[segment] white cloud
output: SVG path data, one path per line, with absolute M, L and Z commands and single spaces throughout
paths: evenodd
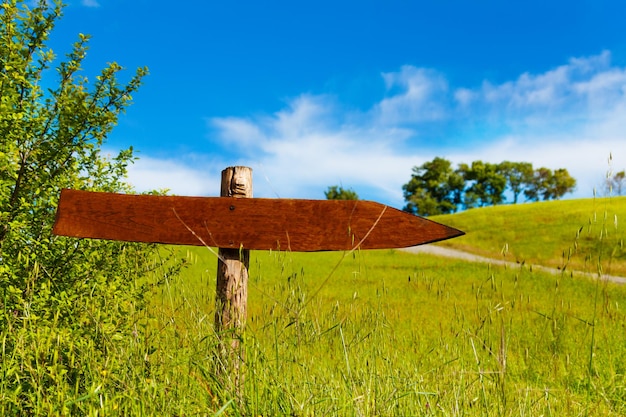
M 98 8 L 100 5 L 98 1 L 96 0 L 81 0 L 81 4 L 86 7 Z
M 240 148 L 244 148 L 266 140 L 266 139 L 259 126 L 252 121 L 239 118 L 229 117 L 224 118 L 213 118 L 208 120 L 209 125 L 213 126 L 219 130 L 222 139 L 232 145 Z
M 454 93 L 454 97 L 457 103 L 463 106 L 469 106 L 476 97 L 478 95 L 470 89 L 466 88 L 458 88 Z
M 395 199 L 401 198 L 401 189 L 389 187 L 399 167 L 399 159 L 392 146 L 408 137 L 408 131 L 395 128 L 380 128 L 376 126 L 359 126 L 346 122 L 338 124 L 336 114 L 346 115 L 329 97 L 304 95 L 293 100 L 284 108 L 270 117 L 259 118 L 253 126 L 252 120 L 231 118 L 225 119 L 212 119 L 213 126 L 220 129 L 220 137 L 229 142 L 240 132 L 254 131 L 258 140 L 245 142 L 247 146 L 240 153 L 245 156 L 245 163 L 255 169 L 265 181 L 255 182 L 255 194 L 263 196 L 302 197 L 323 198 L 323 192 L 328 186 L 341 183 L 354 189 L 366 184 L 379 188 L 382 192 Z M 410 175 L 411 159 L 407 157 L 402 163 L 404 170 L 403 177 Z M 353 120 L 348 114 L 344 119 Z
M 566 64 L 539 74 L 522 74 L 516 79 L 498 85 L 487 81 L 477 87 L 459 86 L 451 89 L 443 75 L 431 70 L 405 66 L 400 71 L 381 74 L 388 93 L 361 113 L 341 106 L 341 97 L 302 95 L 293 99 L 277 112 L 262 116 L 215 118 L 207 120 L 225 148 L 233 149 L 232 156 L 236 163 L 253 167 L 255 175 L 255 195 L 259 197 L 323 198 L 325 187 L 338 184 L 354 189 L 362 198 L 375 199 L 400 208 L 403 204 L 401 186 L 410 179 L 411 168 L 440 155 L 456 163 L 478 160 L 497 163 L 504 160 L 532 162 L 535 167 L 566 168 L 578 181 L 577 197 L 591 197 L 594 187 L 599 186 L 608 168 L 607 159 L 612 151 L 614 169 L 626 169 L 626 68 L 612 66 L 608 51 L 597 56 L 572 59 Z M 136 184 L 158 184 L 180 194 L 218 195 L 221 160 L 207 165 L 209 171 L 201 172 L 181 162 L 142 158 L 131 170 L 131 179 Z M 440 146 L 441 132 L 449 134 L 457 142 Z M 434 125 L 440 128 L 435 135 L 429 130 Z
M 128 175 L 130 183 L 140 192 L 158 189 L 168 189 L 173 194 L 194 196 L 211 195 L 219 195 L 220 189 L 220 170 L 217 170 L 209 165 L 205 171 L 197 168 L 191 168 L 189 163 L 167 159 L 160 159 L 143 156 L 133 164 L 129 165 L 128 170 Z
M 495 85 L 486 80 L 479 89 L 469 90 L 461 88 L 456 92 L 466 106 L 470 103 L 490 106 L 490 111 L 499 113 L 503 117 L 527 117 L 548 116 L 550 123 L 555 113 L 565 113 L 569 116 L 575 115 L 582 118 L 588 117 L 589 113 L 604 113 L 616 104 L 624 101 L 626 81 L 626 68 L 616 68 L 610 66 L 610 53 L 606 51 L 597 56 L 572 59 L 567 64 L 541 74 L 524 73 L 515 80 Z
M 403 66 L 399 72 L 386 73 L 382 74 L 387 90 L 394 94 L 385 98 L 374 106 L 373 111 L 383 124 L 389 125 L 437 120 L 445 118 L 447 114 L 446 97 L 448 86 L 446 79 L 435 71 L 411 66 Z
M 626 168 L 626 68 L 613 67 L 610 62 L 610 53 L 606 51 L 597 56 L 571 59 L 567 64 L 541 74 L 523 74 L 515 80 L 498 85 L 486 82 L 479 88 L 468 91 L 460 89 L 463 105 L 474 109 L 473 118 L 489 121 L 498 120 L 501 132 L 488 133 L 483 143 L 466 153 L 454 157 L 468 161 L 480 159 L 496 162 L 504 160 L 530 161 L 537 167 L 566 168 L 578 183 L 576 197 L 591 197 L 594 189 L 600 187 L 604 177 L 610 168 L 607 162 L 609 155 L 613 153 L 613 166 L 617 171 Z
M 608 163 L 609 154 L 613 154 L 613 168 L 618 171 L 626 168 L 626 134 L 619 137 L 604 137 L 594 131 L 576 138 L 566 135 L 543 135 L 538 138 L 531 138 L 524 136 L 508 136 L 499 138 L 489 145 L 476 148 L 470 151 L 455 153 L 448 156 L 450 160 L 456 163 L 480 160 L 496 163 L 506 160 L 517 161 L 531 161 L 535 167 L 546 167 L 551 169 L 566 168 L 573 177 L 577 179 L 577 189 L 574 197 L 591 197 L 595 188 L 599 190 L 607 171 L 611 168 Z

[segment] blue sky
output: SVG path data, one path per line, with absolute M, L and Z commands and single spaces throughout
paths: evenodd
M 83 73 L 92 79 L 107 62 L 116 61 L 131 72 L 139 66 L 149 66 L 150 73 L 106 145 L 111 152 L 133 145 L 141 159 L 130 168 L 130 180 L 139 190 L 169 188 L 172 193 L 184 195 L 219 195 L 220 170 L 233 164 L 253 167 L 255 197 L 322 198 L 328 186 L 339 185 L 355 190 L 360 197 L 402 208 L 402 185 L 410 179 L 411 168 L 440 155 L 456 163 L 478 160 L 496 163 L 504 160 L 532 162 L 535 167 L 566 168 L 579 182 L 573 197 L 591 197 L 609 169 L 626 169 L 626 2 L 620 1 L 395 1 L 249 1 L 71 0 L 49 43 L 57 54 L 64 54 L 79 32 L 93 35 Z

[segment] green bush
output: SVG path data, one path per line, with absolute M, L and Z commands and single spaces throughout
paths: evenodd
M 30 10 L 29 1 L 9 0 L 2 3 L 0 11 L 0 379 L 0 415 L 39 415 L 75 413 L 84 401 L 97 401 L 95 394 L 112 367 L 117 366 L 115 352 L 125 347 L 137 334 L 136 324 L 128 318 L 144 307 L 144 297 L 153 284 L 148 273 L 157 266 L 156 246 L 114 242 L 72 239 L 51 235 L 61 188 L 116 192 L 131 191 L 124 181 L 127 165 L 133 161 L 132 147 L 110 158 L 102 154 L 103 143 L 148 71 L 143 67 L 124 85 L 117 78 L 122 68 L 116 63 L 109 64 L 92 83 L 79 73 L 87 49 L 88 37 L 82 34 L 62 62 L 57 63 L 53 51 L 47 48 L 46 41 L 62 11 L 61 3 L 42 1 Z M 59 81 L 54 88 L 49 86 L 55 72 Z

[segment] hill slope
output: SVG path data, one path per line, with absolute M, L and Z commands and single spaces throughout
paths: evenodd
M 438 243 L 442 245 L 487 257 L 542 265 L 552 267 L 594 272 L 601 266 L 604 273 L 626 277 L 626 252 L 623 245 L 626 232 L 621 222 L 626 216 L 626 197 L 583 199 L 497 206 L 474 209 L 450 215 L 431 217 L 436 221 L 457 228 L 466 232 L 465 236 Z

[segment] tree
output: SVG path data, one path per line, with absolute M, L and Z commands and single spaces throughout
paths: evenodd
M 545 200 L 547 196 L 550 182 L 550 178 L 552 177 L 552 172 L 549 168 L 542 167 L 535 170 L 524 192 L 526 198 L 531 201 L 538 201 L 543 198 Z
M 576 186 L 576 180 L 572 177 L 570 175 L 567 169 L 563 168 L 555 170 L 550 182 L 550 190 L 548 194 L 549 199 L 560 199 L 566 194 L 574 191 Z
M 504 193 L 508 186 L 512 192 L 516 204 L 521 193 L 530 201 L 557 199 L 574 190 L 576 185 L 576 180 L 570 176 L 567 170 L 563 168 L 553 171 L 544 167 L 534 170 L 531 163 L 506 161 L 496 164 L 476 160 L 470 165 L 463 163 L 459 164 L 457 169 L 453 170 L 450 161 L 437 157 L 431 161 L 415 167 L 410 181 L 402 187 L 406 203 L 405 211 L 421 215 L 431 215 L 455 212 L 462 203 L 467 208 L 502 204 L 506 199 Z M 624 181 L 623 171 L 622 176 L 616 175 L 615 182 Z
M 351 189 L 345 189 L 340 186 L 330 186 L 327 191 L 324 192 L 326 199 L 331 200 L 358 200 L 359 198 L 356 192 Z
M 131 191 L 125 182 L 126 166 L 133 161 L 132 147 L 112 157 L 102 155 L 102 145 L 147 73 L 146 68 L 140 68 L 124 86 L 117 81 L 122 67 L 113 62 L 104 68 L 93 84 L 79 73 L 86 54 L 89 37 L 81 34 L 64 61 L 57 64 L 55 55 L 46 45 L 48 37 L 62 13 L 61 2 L 43 0 L 29 9 L 33 1 L 9 0 L 3 2 L 0 12 L 0 330 L 14 329 L 4 334 L 0 366 L 10 366 L 10 359 L 21 354 L 21 375 L 4 381 L 4 389 L 18 383 L 13 406 L 17 414 L 28 414 L 39 393 L 69 387 L 80 397 L 91 385 L 96 386 L 94 373 L 81 366 L 82 357 L 91 357 L 92 365 L 105 367 L 106 356 L 120 339 L 129 338 L 133 330 L 130 313 L 141 307 L 149 284 L 148 274 L 155 258 L 154 246 L 115 242 L 63 238 L 50 234 L 61 188 L 107 191 Z M 21 345 L 37 345 L 46 340 L 56 341 L 43 353 L 11 351 Z M 47 90 L 42 87 L 50 84 L 55 73 L 59 82 Z
M 519 195 L 523 192 L 527 184 L 531 182 L 533 175 L 533 167 L 531 163 L 525 162 L 515 162 L 505 161 L 498 164 L 497 170 L 503 175 L 507 182 L 507 186 L 513 194 L 513 204 L 517 204 Z
M 527 199 L 533 201 L 559 199 L 568 193 L 573 191 L 576 185 L 576 181 L 569 173 L 567 169 L 561 168 L 554 171 L 544 167 L 535 170 L 531 180 L 524 192 Z
M 426 162 L 420 166 L 414 167 L 412 176 L 410 181 L 402 187 L 405 200 L 407 204 L 404 208 L 405 211 L 424 216 L 442 214 L 455 212 L 460 204 L 464 187 L 464 179 L 453 169 L 450 161 L 440 157 L 435 157 L 432 161 Z
M 458 171 L 462 176 L 466 183 L 471 183 L 466 189 L 464 202 L 466 207 L 471 207 L 493 205 L 501 204 L 504 200 L 503 194 L 507 183 L 506 179 L 498 170 L 497 165 L 480 161 L 474 161 L 471 166 L 464 164 L 460 164 Z

